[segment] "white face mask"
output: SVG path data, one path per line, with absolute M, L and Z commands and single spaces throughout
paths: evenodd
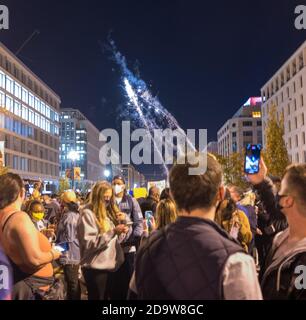
M 125 186 L 126 185 L 117 185 L 117 183 L 114 187 L 114 191 L 115 195 L 118 195 L 119 194 L 124 190 Z

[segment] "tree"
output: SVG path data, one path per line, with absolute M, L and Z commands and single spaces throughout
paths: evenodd
M 0 168 L 0 175 L 4 175 L 4 174 L 8 173 L 9 170 L 8 167 L 3 166 L 1 167 Z
M 248 182 L 245 178 L 244 169 L 243 171 L 244 165 L 244 158 L 243 154 L 237 153 L 233 153 L 226 157 L 225 157 L 218 155 L 217 158 L 222 167 L 223 171 L 223 175 L 225 184 L 232 184 L 244 189 L 248 186 Z
M 66 190 L 70 189 L 70 185 L 69 180 L 68 178 L 60 178 L 59 181 L 59 185 L 58 192 L 61 193 L 65 191 Z
M 282 177 L 284 173 L 286 168 L 290 163 L 288 154 L 286 146 L 284 139 L 284 123 L 283 114 L 281 114 L 280 119 L 277 119 L 277 115 L 276 106 L 273 106 L 270 111 L 265 132 L 265 147 L 263 155 L 269 174 L 276 177 Z

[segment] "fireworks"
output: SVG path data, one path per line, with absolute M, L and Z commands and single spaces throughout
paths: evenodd
M 182 134 L 186 135 L 183 130 L 179 125 L 177 121 L 169 111 L 162 105 L 157 97 L 153 96 L 146 83 L 132 72 L 127 65 L 126 59 L 118 50 L 113 40 L 110 38 L 108 49 L 112 52 L 113 60 L 117 63 L 121 70 L 123 85 L 123 89 L 125 90 L 128 101 L 126 105 L 125 113 L 128 113 L 129 117 L 134 123 L 138 127 L 142 125 L 149 131 L 153 142 L 153 133 L 154 129 L 164 129 L 179 130 Z M 194 146 L 186 136 L 187 145 L 191 150 L 195 150 Z M 164 162 L 163 166 L 166 174 L 168 174 L 168 168 Z M 162 158 L 161 153 L 160 156 Z

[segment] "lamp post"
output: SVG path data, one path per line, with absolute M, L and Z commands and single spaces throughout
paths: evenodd
M 75 161 L 79 160 L 79 153 L 77 151 L 73 150 L 71 150 L 68 155 L 68 160 L 69 158 L 72 162 L 72 189 L 74 189 L 74 182 L 75 178 L 74 175 L 74 171 Z
M 105 178 L 106 178 L 106 179 L 108 182 L 111 175 L 111 171 L 109 169 L 105 169 L 103 173 Z

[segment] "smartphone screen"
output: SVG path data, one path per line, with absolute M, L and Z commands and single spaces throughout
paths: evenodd
M 68 242 L 65 242 L 57 244 L 54 246 L 54 249 L 63 253 L 69 250 L 69 244 Z
M 245 163 L 245 173 L 250 174 L 255 174 L 259 172 L 260 154 L 261 150 L 261 146 L 259 145 L 254 145 L 248 144 L 246 148 Z
M 153 212 L 151 211 L 145 211 L 145 217 L 147 224 L 148 227 L 151 228 L 151 219 L 153 216 Z

